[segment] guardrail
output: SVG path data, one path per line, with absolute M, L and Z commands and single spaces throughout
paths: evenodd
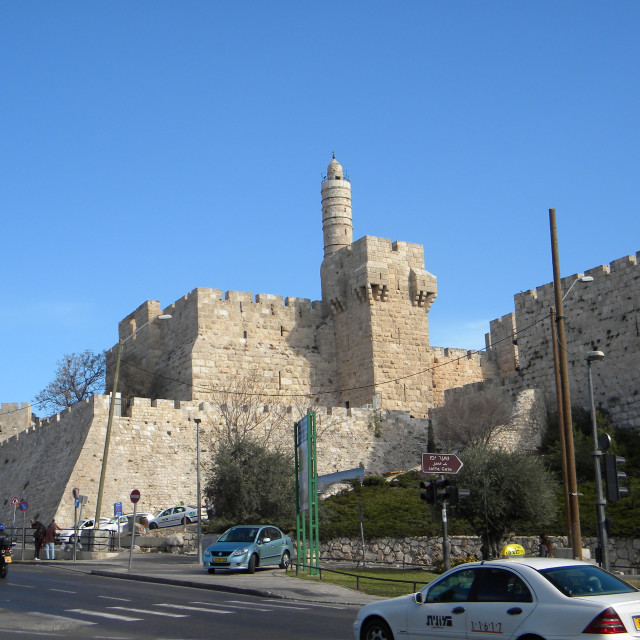
M 312 570 L 318 571 L 319 579 L 322 580 L 322 572 L 333 573 L 356 578 L 356 590 L 360 590 L 360 581 L 365 580 L 385 582 L 391 582 L 405 584 L 411 584 L 414 593 L 418 590 L 416 585 L 424 585 L 428 584 L 429 580 L 423 581 L 412 581 L 389 578 L 380 578 L 369 576 L 364 576 L 360 575 L 313 565 L 311 565 L 300 563 L 291 563 L 291 567 L 296 566 L 296 573 L 298 573 L 298 567 L 313 569 Z

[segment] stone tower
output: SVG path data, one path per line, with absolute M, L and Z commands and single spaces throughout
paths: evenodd
M 351 200 L 351 188 L 349 180 L 344 177 L 342 166 L 336 161 L 335 154 L 327 169 L 327 175 L 321 186 L 322 212 L 324 244 L 324 258 L 328 257 L 340 248 L 351 245 L 353 232 Z
M 335 387 L 341 390 L 340 402 L 349 407 L 371 404 L 389 409 L 412 407 L 422 416 L 432 404 L 432 356 L 429 346 L 428 311 L 437 294 L 436 277 L 424 270 L 424 250 L 420 245 L 367 236 L 352 242 L 351 188 L 343 175 L 342 168 L 334 157 L 329 165 L 326 179 L 322 184 L 322 198 L 324 253 L 321 274 L 323 303 L 333 316 L 335 325 L 337 379 Z

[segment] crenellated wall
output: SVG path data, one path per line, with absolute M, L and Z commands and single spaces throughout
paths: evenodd
M 634 256 L 627 256 L 601 266 L 562 279 L 562 289 L 566 296 L 564 302 L 565 330 L 572 404 L 589 408 L 586 356 L 589 351 L 599 350 L 605 353 L 605 359 L 592 365 L 595 403 L 608 410 L 617 424 L 640 427 L 640 384 L 638 373 L 640 362 L 640 269 L 639 252 Z M 555 303 L 553 282 L 515 296 L 515 314 L 507 316 L 491 323 L 491 333 L 486 337 L 490 356 L 503 373 L 518 370 L 520 388 L 530 387 L 542 389 L 549 407 L 556 407 L 555 384 L 549 310 Z M 581 275 L 592 276 L 593 282 L 575 282 Z M 517 347 L 509 336 L 516 331 Z
M 0 408 L 0 439 L 5 439 L 30 427 L 32 423 L 32 408 L 30 403 L 1 403 Z
M 201 418 L 200 432 L 201 462 L 205 477 L 216 445 L 220 440 L 221 417 L 210 403 L 133 398 L 127 407 L 127 416 L 116 416 L 113 420 L 101 515 L 112 516 L 114 502 L 122 502 L 125 512 L 131 512 L 130 491 L 135 488 L 142 492 L 138 510 L 152 512 L 177 503 L 195 503 L 196 472 L 195 467 L 196 452 L 195 417 Z M 0 443 L 0 462 L 5 499 L 0 505 L 0 522 L 11 523 L 14 510 L 8 503 L 13 494 L 30 504 L 25 519 L 47 520 L 54 516 L 59 523 L 72 524 L 74 514 L 73 487 L 89 498 L 83 516 L 94 517 L 104 448 L 110 396 L 97 395 Z M 318 439 L 318 471 L 323 474 L 361 466 L 374 473 L 414 467 L 427 447 L 428 420 L 411 418 L 407 412 L 336 408 L 316 411 Z M 285 412 L 264 406 L 265 413 L 273 416 L 273 420 L 264 422 L 263 429 L 271 433 L 270 444 L 292 447 L 293 423 L 301 416 L 296 408 L 288 408 Z M 18 525 L 23 524 L 18 511 Z

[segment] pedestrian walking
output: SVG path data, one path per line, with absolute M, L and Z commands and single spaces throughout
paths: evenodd
M 553 545 L 549 538 L 544 534 L 540 534 L 538 548 L 539 546 L 539 557 L 554 557 Z
M 32 521 L 32 527 L 34 530 L 33 536 L 34 540 L 34 561 L 39 563 L 40 559 L 39 557 L 41 548 L 42 548 L 46 530 L 44 526 L 41 522 L 37 521 Z
M 55 560 L 55 542 L 56 530 L 60 530 L 60 528 L 53 518 L 50 523 L 47 527 L 45 531 L 44 540 L 45 551 L 47 560 Z

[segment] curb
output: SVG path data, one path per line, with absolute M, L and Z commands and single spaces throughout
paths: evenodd
M 220 591 L 239 594 L 267 597 L 277 599 L 285 600 L 286 598 L 280 594 L 264 590 L 230 586 L 179 579 L 140 575 L 141 574 L 126 574 L 118 572 L 99 570 L 91 570 L 91 575 L 137 581 L 203 589 Z

